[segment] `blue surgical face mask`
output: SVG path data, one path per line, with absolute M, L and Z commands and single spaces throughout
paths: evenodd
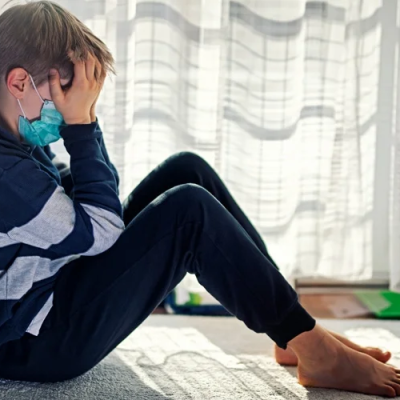
M 19 131 L 24 140 L 31 145 L 45 146 L 58 140 L 61 138 L 60 133 L 61 131 L 66 125 L 60 112 L 56 108 L 53 102 L 48 100 L 43 100 L 37 89 L 32 77 L 30 77 L 32 84 L 37 94 L 43 103 L 41 111 L 40 119 L 32 122 L 28 120 L 20 102 L 18 98 L 17 100 L 23 115 L 19 117 Z

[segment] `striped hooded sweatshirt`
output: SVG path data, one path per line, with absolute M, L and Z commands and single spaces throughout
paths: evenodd
M 56 277 L 62 267 L 81 256 L 92 256 L 103 252 L 114 244 L 124 229 L 121 204 L 118 197 L 118 175 L 108 156 L 98 122 L 92 124 L 68 126 L 61 133 L 65 147 L 70 156 L 70 169 L 64 169 L 62 174 L 53 162 L 54 156 L 49 147 L 31 147 L 19 142 L 15 136 L 0 129 L 0 344 L 20 338 L 26 331 L 37 336 L 43 321 L 52 307 L 53 289 Z

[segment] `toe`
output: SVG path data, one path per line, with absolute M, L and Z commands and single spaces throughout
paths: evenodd
M 392 383 L 391 385 L 395 391 L 397 396 L 399 396 L 400 394 L 400 384 L 398 383 Z
M 381 387 L 383 388 L 381 389 L 379 394 L 384 396 L 391 397 L 396 397 L 396 393 L 395 389 L 392 386 L 386 385 Z
M 385 362 L 389 361 L 389 360 L 392 356 L 391 352 L 387 351 L 383 353 L 384 355 Z
M 387 351 L 383 353 L 383 359 L 381 359 L 385 362 L 386 362 L 391 358 L 392 354 L 388 351 Z
M 379 361 L 386 363 L 390 358 L 391 357 L 391 353 L 387 351 L 385 352 L 378 348 L 372 347 L 367 347 L 366 349 L 368 354 Z

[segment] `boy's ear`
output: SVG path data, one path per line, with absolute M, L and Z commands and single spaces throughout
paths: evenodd
M 29 79 L 29 74 L 22 68 L 13 68 L 8 74 L 6 82 L 8 90 L 16 99 L 22 99 L 24 96 L 28 87 Z

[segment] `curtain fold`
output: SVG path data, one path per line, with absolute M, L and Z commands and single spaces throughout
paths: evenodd
M 129 0 L 58 0 L 60 4 L 71 10 L 108 44 L 116 58 L 118 75 L 107 82 L 99 103 L 98 111 L 109 150 L 122 178 L 121 191 L 124 197 L 153 168 L 164 159 L 177 151 L 188 150 L 200 154 L 218 171 L 240 204 L 260 231 L 285 275 L 294 277 L 317 276 L 351 280 L 391 279 L 392 288 L 400 290 L 400 208 L 400 171 L 398 51 L 398 1 L 364 0 L 327 0 L 317 1 L 295 0 L 161 0 L 157 1 Z

